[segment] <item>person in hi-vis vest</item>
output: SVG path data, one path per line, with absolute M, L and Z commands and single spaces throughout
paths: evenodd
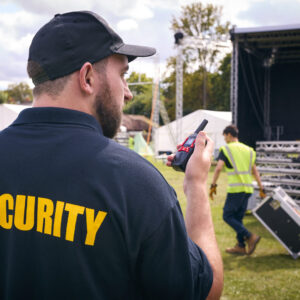
M 257 235 L 248 231 L 243 224 L 243 218 L 247 208 L 248 200 L 253 192 L 253 188 L 252 181 L 254 176 L 258 184 L 260 191 L 260 197 L 263 198 L 266 196 L 261 182 L 260 176 L 255 164 L 256 156 L 254 149 L 238 141 L 238 131 L 237 127 L 233 125 L 229 125 L 224 129 L 223 133 L 226 145 L 221 147 L 219 152 L 218 161 L 215 170 L 212 183 L 210 187 L 210 197 L 213 201 L 213 197 L 217 189 L 217 180 L 224 165 L 228 176 L 227 196 L 223 210 L 223 218 L 225 222 L 233 228 L 236 232 L 237 243 L 234 247 L 225 249 L 227 253 L 242 255 L 246 254 L 251 255 L 254 251 L 258 242 L 260 241 L 260 236 Z M 248 248 L 246 251 L 246 245 L 247 244 Z

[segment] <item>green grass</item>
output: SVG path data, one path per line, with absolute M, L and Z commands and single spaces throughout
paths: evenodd
M 223 258 L 224 268 L 224 288 L 221 300 L 255 300 L 300 299 L 300 258 L 294 260 L 287 251 L 257 220 L 253 215 L 246 215 L 244 219 L 245 226 L 252 232 L 259 234 L 262 238 L 255 252 L 250 256 L 235 256 L 225 253 L 226 248 L 235 244 L 235 232 L 222 220 L 222 210 L 226 194 L 227 175 L 223 172 L 220 176 L 218 183 L 217 195 L 215 200 L 211 202 L 211 206 L 216 235 L 219 247 Z M 161 162 L 151 161 L 160 171 L 165 177 L 171 186 L 175 189 L 184 214 L 186 207 L 186 199 L 184 195 L 182 186 L 184 174 L 179 172 L 175 172 L 172 168 L 167 167 Z M 208 184 L 211 183 L 213 172 L 213 166 L 209 174 Z

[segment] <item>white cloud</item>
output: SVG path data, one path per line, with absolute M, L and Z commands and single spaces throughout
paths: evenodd
M 243 11 L 238 14 L 239 19 L 249 20 L 247 21 L 251 23 L 251 26 L 260 26 L 275 25 L 300 24 L 300 0 L 284 0 L 286 1 L 278 0 L 252 0 L 247 10 L 248 11 Z
M 0 40 L 4 39 L 5 40 L 7 41 L 6 46 L 6 48 L 9 52 L 17 54 L 21 56 L 27 51 L 24 51 L 24 49 L 28 49 L 32 40 L 33 36 L 33 34 L 26 34 L 28 35 L 24 36 L 17 40 L 12 38 L 11 39 L 3 37 L 0 36 Z
M 181 1 L 179 0 L 163 0 L 165 1 L 159 0 L 144 0 L 143 2 L 149 6 L 150 7 L 156 8 L 169 9 L 178 7 L 181 5 L 179 5 Z
M 17 81 L 26 80 L 26 65 L 29 45 L 32 37 L 40 27 L 51 19 L 54 14 L 77 10 L 91 10 L 103 16 L 116 31 L 120 32 L 125 42 L 156 47 L 161 57 L 160 64 L 164 64 L 166 59 L 172 55 L 176 55 L 174 48 L 173 34 L 170 29 L 170 24 L 172 16 L 180 17 L 181 6 L 196 2 L 196 0 L 112 0 L 106 1 L 94 0 L 0 0 L 0 89 L 6 81 Z M 204 4 L 223 5 L 223 22 L 227 21 L 240 27 L 244 27 L 300 23 L 300 0 L 200 0 Z M 151 70 L 152 62 L 139 59 L 130 65 L 135 68 L 136 64 L 142 64 L 141 70 L 154 74 Z
M 0 85 L 2 89 L 4 83 L 9 82 L 15 82 L 26 81 L 27 77 L 26 68 L 27 59 L 29 46 L 33 36 L 33 32 L 44 23 L 42 18 L 37 15 L 33 15 L 25 11 L 17 11 L 10 13 L 1 13 L 0 22 L 0 54 L 1 58 L 0 63 Z
M 152 10 L 146 6 L 144 5 L 138 4 L 137 6 L 125 9 L 124 14 L 125 15 L 127 15 L 138 20 L 150 19 L 153 18 L 154 15 Z
M 126 1 L 112 0 L 108 1 L 88 0 L 50 0 L 11 0 L 9 1 L 18 5 L 27 11 L 40 14 L 53 15 L 57 13 L 61 13 L 78 10 L 91 10 L 103 15 L 106 13 L 108 13 L 123 17 L 132 17 L 138 19 L 145 19 L 153 17 L 153 13 L 148 4 L 147 5 L 148 0 L 136 0 Z
M 17 54 L 21 58 L 26 56 L 31 41 L 33 36 L 33 32 L 37 24 L 43 24 L 42 19 L 38 16 L 34 16 L 27 12 L 23 11 L 12 13 L 5 13 L 1 14 L 0 21 L 0 51 L 2 55 L 8 55 Z
M 135 20 L 131 19 L 125 19 L 121 20 L 121 21 L 117 23 L 117 29 L 120 31 L 126 31 L 133 30 L 138 28 L 138 24 Z
M 79 0 L 53 0 L 49 1 L 45 0 L 9 0 L 18 5 L 27 11 L 38 14 L 54 15 L 56 13 L 61 12 L 65 12 L 75 10 L 82 10 L 82 9 L 86 10 L 93 9 L 97 1 L 93 0 L 77 1 Z M 109 1 L 110 3 L 114 1 Z
M 41 25 L 43 22 L 43 17 L 42 17 L 38 15 L 34 15 L 29 12 L 23 11 L 16 11 L 18 12 L 8 13 L 1 13 L 0 22 L 0 30 L 6 32 L 14 37 L 20 37 L 24 35 L 24 34 L 31 33 L 33 29 L 37 25 Z

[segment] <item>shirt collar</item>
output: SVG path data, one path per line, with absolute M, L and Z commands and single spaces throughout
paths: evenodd
M 86 113 L 80 111 L 62 108 L 52 107 L 34 107 L 28 108 L 23 110 L 12 124 L 13 125 L 30 124 L 37 123 L 70 124 L 89 127 L 103 134 L 101 126 L 98 122 L 93 116 Z

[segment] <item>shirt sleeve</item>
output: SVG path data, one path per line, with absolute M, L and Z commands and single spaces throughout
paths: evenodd
M 168 215 L 156 231 L 149 237 L 142 244 L 137 266 L 138 270 L 138 277 L 137 279 L 140 283 L 143 299 L 168 299 L 179 300 L 206 299 L 211 287 L 213 279 L 213 275 L 211 267 L 205 254 L 187 235 L 181 210 L 178 201 L 176 206 L 172 208 Z
M 233 168 L 230 162 L 226 156 L 225 155 L 222 149 L 221 149 L 218 156 L 217 160 L 220 160 L 224 161 L 225 164 L 227 168 Z

